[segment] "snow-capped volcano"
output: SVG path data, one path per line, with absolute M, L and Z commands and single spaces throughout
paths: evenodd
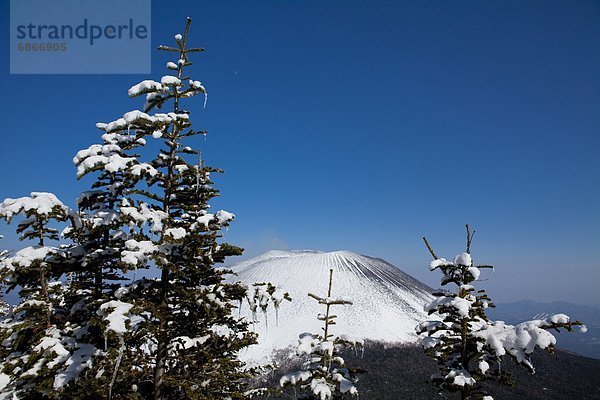
M 415 342 L 417 338 L 414 328 L 418 323 L 428 318 L 422 307 L 432 300 L 429 287 L 383 260 L 346 251 L 322 252 L 304 250 L 300 251 L 270 251 L 254 258 L 241 262 L 230 267 L 237 275 L 234 279 L 248 286 L 260 282 L 269 282 L 289 293 L 294 301 L 284 301 L 279 309 L 277 321 L 274 311 L 268 311 L 266 316 L 259 311 L 254 329 L 259 335 L 259 344 L 251 347 L 240 357 L 244 359 L 257 361 L 278 349 L 282 349 L 297 344 L 298 335 L 304 332 L 320 332 L 323 322 L 316 320 L 317 314 L 324 312 L 323 306 L 307 296 L 309 292 L 321 296 L 327 296 L 329 270 L 333 269 L 332 297 L 349 297 L 354 305 L 335 307 L 334 312 L 338 317 L 333 329 L 335 334 L 343 333 L 366 339 L 397 343 Z M 241 313 L 251 319 L 248 305 L 244 303 Z

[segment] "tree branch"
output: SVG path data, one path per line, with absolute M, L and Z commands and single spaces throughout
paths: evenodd
M 435 253 L 429 243 L 426 237 L 421 238 L 423 239 L 430 253 L 435 260 L 439 259 L 439 258 Z

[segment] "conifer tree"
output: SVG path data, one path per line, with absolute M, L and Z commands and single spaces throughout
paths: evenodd
M 476 400 L 474 399 L 494 400 L 478 383 L 485 380 L 491 380 L 510 385 L 510 375 L 502 370 L 501 365 L 502 358 L 507 355 L 534 373 L 535 369 L 529 358 L 536 348 L 544 349 L 552 353 L 556 340 L 548 329 L 573 331 L 574 326 L 579 326 L 585 332 L 585 327 L 580 321 L 571 321 L 569 317 L 563 314 L 556 314 L 544 320 L 531 320 L 512 327 L 501 321 L 490 321 L 486 314 L 486 308 L 495 306 L 484 290 L 478 290 L 472 285 L 480 278 L 481 270 L 494 268 L 488 265 L 475 265 L 471 256 L 471 243 L 475 232 L 471 232 L 466 224 L 467 234 L 466 251 L 456 256 L 452 262 L 438 257 L 427 240 L 423 238 L 427 247 L 434 259 L 429 266 L 431 271 L 440 270 L 443 276 L 441 282 L 442 286 L 452 285 L 452 290 L 434 292 L 436 299 L 424 307 L 426 311 L 437 319 L 423 322 L 416 327 L 417 334 L 422 335 L 422 344 L 427 354 L 438 362 L 439 373 L 432 375 L 432 381 L 444 391 L 460 393 L 462 399 Z
M 109 398 L 196 399 L 244 399 L 245 379 L 251 376 L 252 370 L 245 370 L 237 357 L 238 350 L 257 341 L 255 335 L 249 331 L 247 323 L 232 314 L 233 306 L 247 294 L 242 285 L 225 283 L 223 278 L 231 271 L 214 267 L 228 256 L 241 254 L 240 248 L 219 242 L 223 230 L 235 217 L 227 211 L 209 212 L 209 201 L 219 194 L 212 185 L 211 174 L 222 171 L 204 165 L 198 144 L 193 148 L 194 138 L 207 132 L 194 130 L 183 101 L 197 95 L 207 95 L 203 85 L 185 75 L 184 69 L 192 65 L 189 56 L 203 49 L 188 47 L 189 20 L 183 33 L 175 36 L 176 46 L 159 46 L 177 58 L 166 65 L 175 74 L 163 76 L 159 82 L 146 80 L 130 88 L 129 97 L 146 96 L 144 111 L 131 111 L 113 122 L 97 125 L 103 132 L 103 145 L 95 145 L 77 154 L 78 176 L 99 171 L 101 176 L 95 186 L 102 192 L 92 194 L 87 210 L 101 210 L 113 224 L 105 224 L 84 234 L 74 233 L 89 255 L 95 247 L 103 252 L 100 259 L 89 258 L 88 265 L 98 265 L 80 275 L 90 275 L 83 281 L 104 300 L 96 310 L 105 342 L 106 366 L 94 367 L 87 374 L 107 381 Z M 113 285 L 127 269 L 156 267 L 161 271 L 158 279 L 142 278 L 114 291 Z M 154 108 L 166 108 L 170 103 L 171 111 L 164 113 L 146 114 Z M 159 153 L 145 162 L 140 160 L 157 146 Z
M 63 314 L 64 284 L 58 280 L 63 273 L 68 250 L 64 248 L 49 245 L 59 239 L 58 231 L 52 224 L 71 218 L 74 225 L 79 223 L 74 213 L 51 193 L 35 192 L 31 196 L 14 199 L 5 199 L 0 205 L 0 217 L 9 223 L 16 217 L 23 217 L 16 228 L 21 240 L 33 241 L 35 244 L 23 248 L 0 261 L 0 273 L 5 290 L 10 291 L 18 288 L 21 301 L 14 309 L 12 313 L 0 323 L 0 372 L 5 382 L 0 390 L 0 398 L 7 397 L 11 398 L 18 393 L 20 398 L 39 398 L 50 394 L 58 382 L 64 382 L 73 378 L 73 370 L 66 373 L 62 368 L 75 363 L 71 356 L 76 351 L 80 357 L 76 365 L 89 353 L 88 348 L 83 348 L 73 339 L 61 320 Z
M 334 335 L 331 331 L 331 326 L 335 325 L 336 316 L 330 312 L 333 305 L 350 305 L 353 303 L 346 297 L 332 297 L 332 289 L 333 269 L 330 269 L 328 292 L 326 297 L 322 297 L 309 293 L 309 296 L 325 307 L 325 313 L 317 316 L 318 320 L 323 322 L 322 333 L 315 334 L 309 333 L 304 333 L 300 335 L 296 352 L 298 356 L 306 356 L 306 360 L 303 364 L 302 370 L 283 375 L 280 380 L 280 387 L 293 386 L 295 393 L 298 386 L 302 394 L 297 398 L 308 399 L 331 400 L 358 396 L 358 391 L 355 386 L 357 369 L 348 368 L 340 354 L 341 349 L 348 347 L 360 347 L 364 345 L 363 340 L 354 338 L 348 335 Z

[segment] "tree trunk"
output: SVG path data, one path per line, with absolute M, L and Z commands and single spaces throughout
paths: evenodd
M 167 299 L 168 271 L 167 267 L 163 266 L 161 277 L 161 288 L 159 308 L 159 319 L 158 342 L 155 370 L 154 370 L 153 393 L 153 400 L 162 400 L 162 390 L 163 378 L 165 370 L 165 364 L 167 356 L 168 339 L 167 330 L 167 321 L 166 314 L 168 311 Z

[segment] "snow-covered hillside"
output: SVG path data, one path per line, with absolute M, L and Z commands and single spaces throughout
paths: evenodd
M 259 310 L 254 328 L 259 335 L 259 344 L 251 347 L 240 356 L 245 360 L 259 361 L 269 356 L 274 349 L 281 349 L 297 344 L 298 334 L 305 332 L 319 332 L 322 325 L 316 318 L 317 314 L 323 312 L 322 306 L 307 296 L 308 292 L 322 296 L 326 296 L 329 270 L 334 269 L 332 297 L 347 296 L 354 302 L 352 306 L 336 307 L 337 325 L 333 326 L 335 333 L 344 333 L 366 339 L 397 343 L 416 342 L 417 338 L 414 329 L 418 323 L 428 318 L 422 307 L 433 299 L 427 286 L 383 260 L 346 251 L 339 251 L 326 253 L 304 250 L 300 251 L 271 251 L 231 266 L 238 276 L 232 278 L 248 286 L 258 282 L 270 282 L 288 292 L 294 300 L 290 303 L 286 301 L 282 303 L 277 320 L 272 310 L 265 316 Z M 248 303 L 242 305 L 241 313 L 251 319 Z

